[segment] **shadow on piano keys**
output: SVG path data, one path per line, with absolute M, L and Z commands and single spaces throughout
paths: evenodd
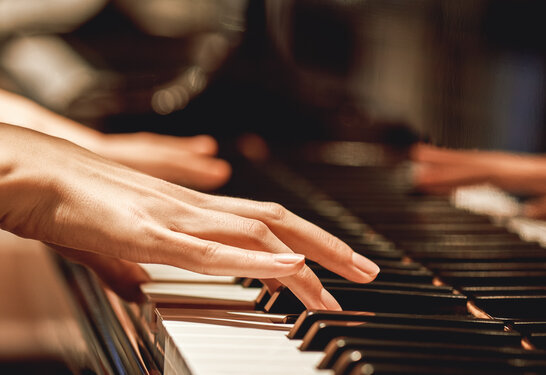
M 166 266 L 144 265 L 155 281 L 142 287 L 149 301 L 141 308 L 123 303 L 109 291 L 106 298 L 91 277 L 86 279 L 78 268 L 68 267 L 68 273 L 80 278 L 80 285 L 90 289 L 82 292 L 80 298 L 87 299 L 91 290 L 102 303 L 109 300 L 115 314 L 103 305 L 117 329 L 107 334 L 104 342 L 116 341 L 123 331 L 128 337 L 117 344 L 127 357 L 135 357 L 142 373 L 189 374 L 362 374 L 546 374 L 546 250 L 536 242 L 527 242 L 489 217 L 456 208 L 445 198 L 412 194 L 406 163 L 376 161 L 353 166 L 294 161 L 287 158 L 288 163 L 272 162 L 257 167 L 243 162 L 235 168 L 235 177 L 222 193 L 279 202 L 292 211 L 326 229 L 381 266 L 379 277 L 370 284 L 354 284 L 312 262 L 308 263 L 346 312 L 307 311 L 288 289 L 282 289 L 270 295 L 257 280 L 204 276 Z M 89 311 L 100 302 L 87 301 Z

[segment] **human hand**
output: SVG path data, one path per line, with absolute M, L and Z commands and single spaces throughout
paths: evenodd
M 524 207 L 523 214 L 533 218 L 546 218 L 546 157 L 542 156 L 486 151 L 463 151 L 451 150 L 418 143 L 411 151 L 411 158 L 418 163 L 414 173 L 414 183 L 417 189 L 425 192 L 437 194 L 447 194 L 458 186 L 462 186 L 485 183 L 490 183 L 509 192 L 537 196 L 538 198 L 527 202 Z
M 0 125 L 0 227 L 16 234 L 66 248 L 117 258 L 131 262 L 167 264 L 206 274 L 233 275 L 267 279 L 275 278 L 289 287 L 308 308 L 321 309 L 339 309 L 339 305 L 323 287 L 318 279 L 304 263 L 303 255 L 355 282 L 368 282 L 374 279 L 379 270 L 375 264 L 354 252 L 340 240 L 276 204 L 210 195 L 193 191 L 141 173 L 102 158 L 69 142 L 15 126 Z
M 193 188 L 203 190 L 212 190 L 226 183 L 232 173 L 229 163 L 215 157 L 218 150 L 217 142 L 211 137 L 206 135 L 191 137 L 176 137 L 145 132 L 121 134 L 103 134 L 76 122 L 52 112 L 25 98 L 5 91 L 0 90 L 0 122 L 18 125 L 71 141 L 102 156 L 159 178 Z
M 218 150 L 218 144 L 211 136 L 205 135 L 190 137 L 177 137 L 144 132 L 124 134 L 103 134 L 94 151 L 100 155 L 153 176 L 194 189 L 205 190 L 212 190 L 225 184 L 231 175 L 231 168 L 228 162 L 215 157 Z

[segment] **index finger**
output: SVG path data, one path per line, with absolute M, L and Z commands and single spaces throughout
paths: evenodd
M 278 238 L 295 252 L 305 255 L 309 259 L 317 262 L 334 272 L 352 281 L 363 283 L 373 281 L 379 272 L 379 267 L 367 258 L 355 252 L 346 244 L 338 238 L 298 216 L 276 203 L 266 202 L 258 202 L 237 198 L 230 198 L 223 197 L 210 200 L 207 208 L 230 212 L 248 218 L 259 220 L 266 224 L 274 234 Z

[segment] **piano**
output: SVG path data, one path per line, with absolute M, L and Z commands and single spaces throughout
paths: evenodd
M 455 208 L 446 198 L 413 195 L 407 180 L 407 164 L 378 165 L 376 160 L 368 165 L 352 166 L 303 162 L 287 164 L 276 163 L 237 169 L 244 177 L 238 182 L 236 176 L 230 187 L 247 196 L 263 199 L 272 198 L 324 227 L 376 262 L 382 270 L 376 281 L 365 285 L 348 282 L 315 264 L 310 264 L 326 287 L 341 302 L 344 312 L 306 311 L 288 290 L 281 290 L 270 296 L 252 280 L 189 280 L 156 266 L 146 268 L 157 282 L 142 286 L 150 299 L 144 311 L 134 313 L 149 338 L 152 356 L 162 361 L 164 374 L 225 374 L 417 374 L 540 373 L 544 371 L 544 318 L 546 310 L 544 248 L 537 242 L 523 241 L 518 234 L 494 223 L 490 217 Z M 255 291 L 252 309 L 248 309 L 248 293 Z M 231 298 L 239 298 L 229 310 L 224 308 Z
M 382 268 L 373 284 L 353 284 L 313 263 L 308 263 L 343 308 L 343 312 L 307 311 L 287 288 L 270 293 L 259 280 L 197 275 L 167 266 L 143 265 L 154 281 L 141 286 L 147 301 L 140 305 L 126 303 L 102 285 L 96 277 L 83 268 L 51 255 L 37 244 L 8 237 L 0 244 L 5 250 L 27 248 L 27 252 L 0 252 L 2 258 L 16 260 L 0 262 L 1 283 L 0 328 L 0 373 L 156 374 L 337 374 L 361 375 L 384 374 L 546 374 L 546 231 L 542 223 L 510 216 L 517 199 L 486 187 L 459 190 L 453 199 L 419 194 L 412 190 L 407 149 L 413 139 L 397 125 L 409 125 L 438 145 L 494 148 L 502 145 L 515 150 L 536 151 L 544 146 L 540 126 L 544 107 L 542 87 L 544 57 L 540 1 L 483 1 L 454 3 L 422 0 L 411 5 L 395 1 L 277 1 L 253 2 L 272 22 L 288 10 L 293 19 L 291 34 L 274 22 L 267 23 L 271 46 L 290 78 L 276 83 L 279 72 L 266 63 L 272 51 L 262 52 L 264 72 L 274 71 L 273 78 L 261 77 L 263 86 L 285 89 L 290 101 L 261 91 L 242 94 L 247 112 L 263 117 L 272 142 L 272 159 L 252 162 L 236 152 L 229 153 L 235 172 L 232 180 L 218 193 L 277 202 L 342 239 Z M 229 92 L 234 81 L 220 77 L 194 104 L 169 120 L 204 118 L 203 122 L 255 122 L 256 117 L 236 117 L 238 96 L 217 98 Z M 305 44 L 309 34 L 303 24 L 323 36 L 323 26 L 347 36 L 345 49 L 327 39 L 320 45 Z M 297 125 L 299 120 L 306 131 L 320 133 L 316 140 L 294 133 L 295 143 L 287 145 L 278 140 Z M 294 101 L 303 114 L 294 117 L 293 108 L 276 111 L 276 104 Z M 35 261 L 32 269 L 19 276 L 14 268 Z M 203 111 L 212 100 L 218 100 L 220 111 Z M 515 115 L 525 115 L 518 132 L 514 130 Z M 242 87 L 248 88 L 240 72 L 230 79 L 243 81 Z M 327 60 L 324 66 L 315 66 L 318 56 Z M 118 115 L 104 122 L 122 122 Z M 275 128 L 282 117 L 291 119 Z M 270 107 L 260 102 L 272 99 Z
M 518 234 L 495 222 L 492 217 L 458 208 L 446 198 L 415 194 L 407 180 L 408 164 L 394 160 L 378 160 L 376 153 L 367 161 L 363 151 L 360 165 L 330 164 L 323 151 L 333 144 L 319 144 L 313 161 L 298 160 L 289 164 L 280 160 L 257 165 L 241 160 L 234 178 L 223 191 L 257 199 L 272 199 L 327 229 L 376 262 L 382 270 L 376 281 L 366 285 L 349 282 L 315 264 L 309 264 L 344 308 L 343 312 L 307 311 L 286 288 L 271 294 L 256 280 L 199 275 L 163 265 L 143 265 L 154 281 L 141 286 L 148 300 L 142 305 L 128 304 L 106 289 L 84 268 L 59 259 L 52 262 L 69 301 L 87 346 L 89 359 L 75 364 L 85 366 L 74 372 L 74 361 L 67 370 L 77 373 L 210 374 L 540 374 L 546 371 L 546 249 L 536 241 L 523 241 Z

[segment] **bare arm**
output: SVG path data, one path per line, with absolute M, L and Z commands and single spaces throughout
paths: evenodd
M 110 134 L 104 134 L 55 113 L 25 98 L 0 89 L 0 122 L 23 126 L 50 135 L 68 140 L 107 158 L 147 173 L 156 177 L 197 189 L 207 190 L 216 188 L 222 185 L 229 179 L 231 172 L 230 165 L 225 161 L 215 157 L 219 146 L 212 137 L 205 135 L 190 137 L 178 137 L 161 135 L 150 133 Z
M 375 264 L 354 252 L 340 240 L 274 203 L 266 203 L 226 197 L 219 197 L 193 191 L 141 173 L 102 158 L 69 142 L 20 127 L 2 124 L 0 128 L 0 227 L 19 235 L 88 254 L 112 257 L 130 262 L 163 263 L 207 274 L 248 276 L 258 278 L 275 278 L 290 288 L 309 309 L 340 309 L 337 303 L 303 261 L 303 255 L 355 282 L 368 282 L 374 279 L 379 270 Z

